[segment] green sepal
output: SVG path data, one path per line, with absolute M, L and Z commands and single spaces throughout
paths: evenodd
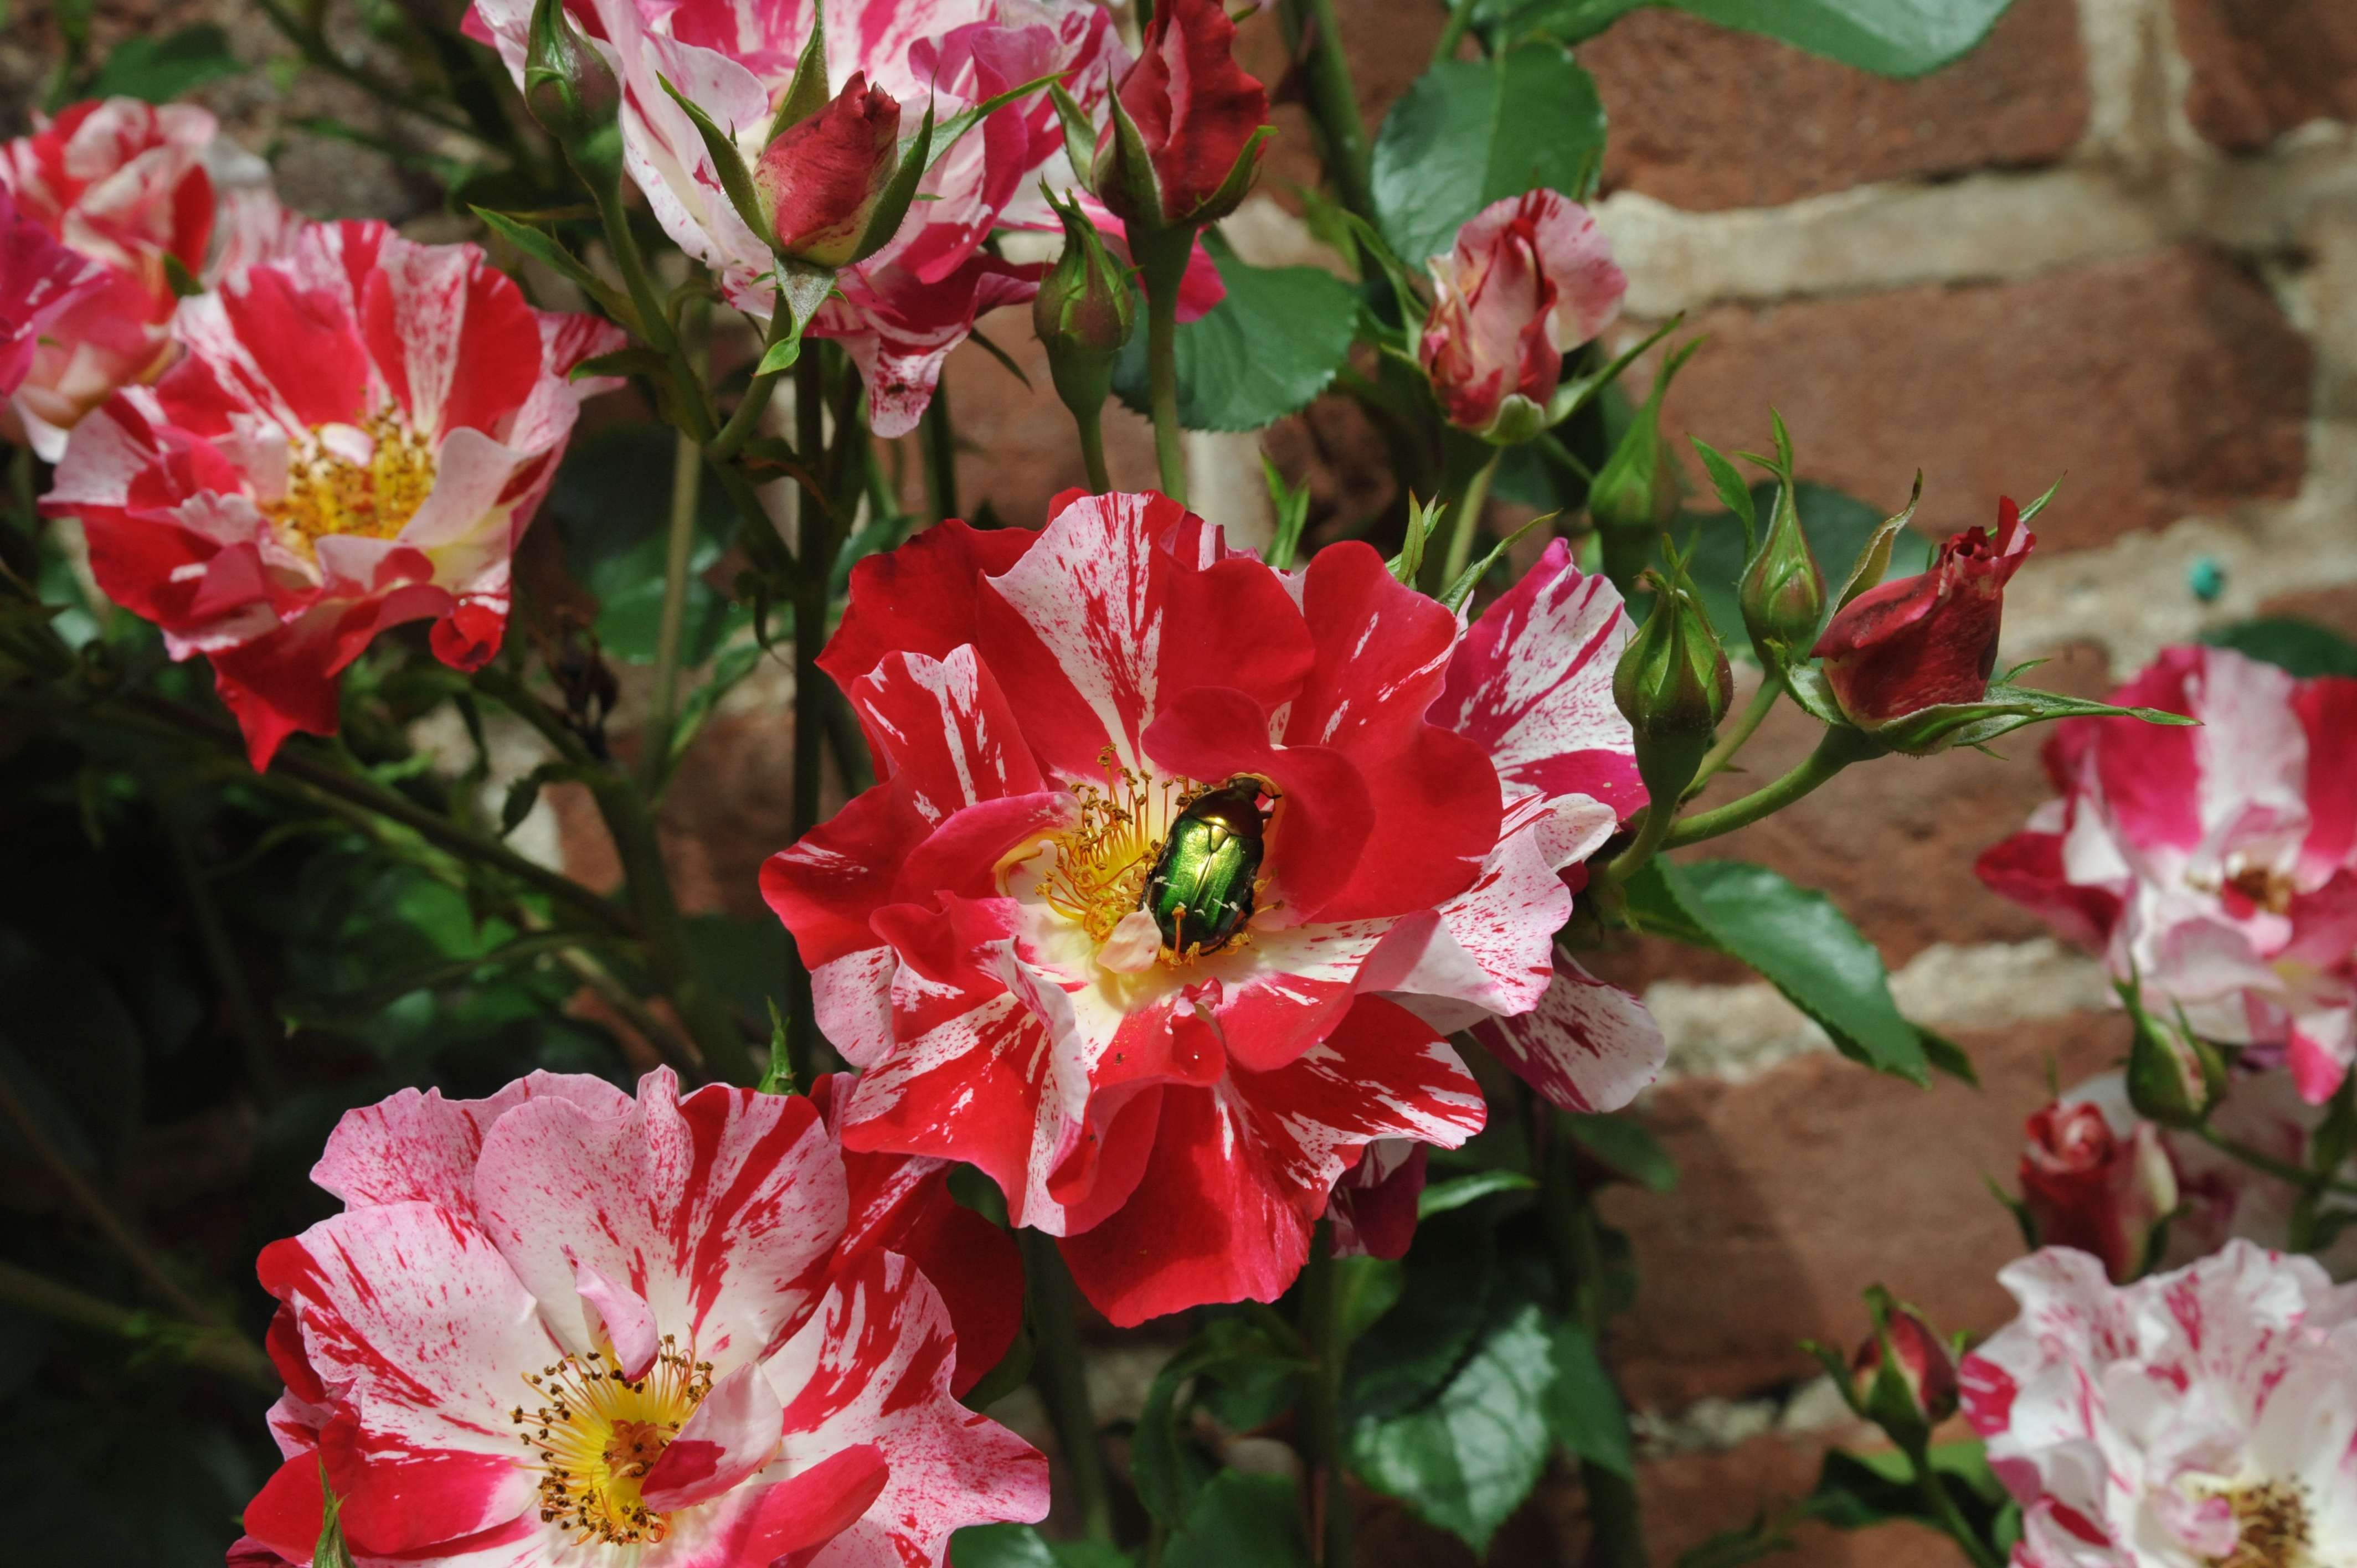
M 1321 224 L 1331 231 L 1337 249 L 1355 248 L 1390 284 L 1402 317 L 1397 348 L 1414 360 L 1429 316 L 1422 281 L 1395 252 L 1372 222 L 1309 188 L 1301 188 L 1299 194 L 1308 209 L 1314 231 Z M 1384 349 L 1395 346 L 1378 338 Z M 1362 278 L 1367 268 L 1363 263 L 1360 269 Z
M 765 244 L 774 243 L 770 222 L 735 140 L 717 126 L 703 110 L 659 74 L 658 80 L 664 91 L 688 115 L 714 162 L 728 201 L 748 230 Z
M 792 328 L 786 336 L 768 345 L 756 368 L 756 374 L 764 377 L 775 376 L 792 367 L 799 360 L 803 339 L 799 317 L 795 317 Z
M 341 1499 L 329 1482 L 325 1458 L 319 1459 L 322 1523 L 313 1556 L 314 1568 L 356 1568 L 340 1521 Z
M 977 102 L 941 122 L 929 152 L 922 159 L 924 168 L 931 169 L 969 131 L 985 119 L 1006 106 L 1042 90 L 1056 88 L 1070 70 L 1047 73 Z
M 1907 1381 L 1889 1334 L 1889 1316 L 1898 1305 L 1885 1287 L 1877 1283 L 1864 1292 L 1879 1352 L 1877 1368 L 1869 1385 L 1857 1400 L 1863 1414 L 1884 1431 L 1899 1447 L 1910 1454 L 1920 1453 L 1929 1442 L 1932 1428 L 1920 1394 Z
M 1307 482 L 1297 488 L 1287 484 L 1280 470 L 1264 451 L 1262 458 L 1265 478 L 1275 519 L 1275 527 L 1270 547 L 1265 556 L 1265 564 L 1278 571 L 1289 570 L 1294 564 L 1306 523 L 1310 499 L 1310 489 Z
M 1563 382 L 1550 400 L 1544 413 L 1546 425 L 1551 429 L 1580 413 L 1624 373 L 1637 359 L 1678 328 L 1684 318 L 1682 311 L 1608 363 L 1599 371 Z M 1685 360 L 1707 339 L 1699 338 L 1677 350 L 1665 365 L 1659 381 L 1663 389 Z
M 1415 585 L 1421 568 L 1426 544 L 1447 509 L 1446 503 L 1436 501 L 1429 505 L 1420 502 L 1412 493 L 1409 498 L 1409 512 L 1401 551 L 1387 561 L 1386 566 L 1396 580 L 1410 586 Z
M 205 286 L 176 255 L 167 251 L 163 253 L 162 259 L 167 280 L 176 296 L 181 298 L 192 297 L 206 293 Z
M 769 1061 L 756 1087 L 757 1092 L 767 1094 L 790 1095 L 797 1092 L 795 1076 L 791 1060 L 788 1028 L 784 1018 L 773 999 L 769 999 L 768 1007 L 771 1026 Z
M 1822 671 L 1813 665 L 1794 664 L 1785 671 L 1786 689 L 1796 703 L 1813 717 L 1829 725 L 1851 727 L 1851 722 L 1842 710 Z
M 1919 505 L 1922 491 L 1922 474 L 1919 468 L 1915 476 L 1909 503 L 1902 511 L 1886 520 L 1863 548 L 1838 594 L 1831 603 L 1835 613 L 1879 584 L 1889 568 L 1893 543 L 1900 530 L 1908 525 Z
M 1984 746 L 1999 736 L 2035 723 L 2072 717 L 2132 716 L 2148 723 L 2183 726 L 2198 722 L 2187 716 L 2153 708 L 2119 706 L 2037 689 L 1993 683 L 1982 699 L 1973 702 L 1939 704 L 1921 709 L 1867 731 L 1889 748 L 1919 757 L 1961 746 Z
M 627 328 L 637 332 L 638 317 L 619 290 L 614 288 L 561 245 L 554 237 L 510 215 L 476 206 L 469 209 L 490 230 L 521 252 L 542 263 L 584 290 L 608 313 Z
M 792 336 L 798 340 L 818 308 L 824 304 L 834 287 L 835 271 L 790 258 L 781 258 L 772 274 L 783 306 L 789 310 L 793 320 Z
M 2036 1251 L 2041 1245 L 2040 1230 L 2035 1216 L 2024 1202 L 2005 1190 L 1994 1178 L 1984 1175 L 1984 1181 L 1991 1194 L 2008 1212 L 2014 1219 L 2027 1251 Z
M 2124 1080 L 2131 1105 L 2139 1116 L 2170 1129 L 2189 1130 L 2200 1127 L 2226 1092 L 2226 1066 L 2218 1049 L 2193 1031 L 2179 1007 L 2175 1029 L 2155 1017 L 2143 1006 L 2138 984 L 2133 980 L 2114 984 L 2132 1024 L 2132 1041 Z
M 1695 450 L 1721 502 L 1743 525 L 1748 553 L 1756 547 L 1757 525 L 1756 508 L 1749 490 L 1731 460 L 1697 436 L 1689 436 L 1690 443 Z
M 854 264 L 876 253 L 894 238 L 914 199 L 918 185 L 925 174 L 932 145 L 935 125 L 933 106 L 930 99 L 915 136 L 900 147 L 899 164 L 870 211 L 869 220 L 850 260 Z
M 812 32 L 798 59 L 793 77 L 770 124 L 764 145 L 775 141 L 785 131 L 820 111 L 831 99 L 825 49 L 823 0 L 813 0 Z
M 2019 509 L 2018 521 L 2026 525 L 2043 510 L 2055 496 L 2067 476 L 2060 477 L 2047 490 Z
M 1050 83 L 1048 90 L 1050 102 L 1056 111 L 1063 136 L 1067 158 L 1079 184 L 1092 194 L 1096 192 L 1094 163 L 1098 131 L 1084 110 L 1059 80 Z
M 1511 547 L 1534 530 L 1552 521 L 1556 514 L 1549 513 L 1533 519 L 1496 543 L 1487 554 L 1469 566 L 1437 596 L 1440 603 L 1453 612 L 1460 612 L 1484 577 L 1497 565 Z
M 1198 226 L 1216 221 L 1239 207 L 1255 179 L 1263 146 L 1275 134 L 1275 125 L 1264 124 L 1252 133 L 1222 183 L 1201 207 L 1187 216 L 1188 223 Z
M 1870 1419 L 1857 1397 L 1854 1380 L 1847 1359 L 1835 1348 L 1814 1340 L 1801 1340 L 1798 1348 L 1817 1361 L 1824 1369 L 1847 1406 L 1862 1419 Z
M 1159 231 L 1168 224 L 1148 149 L 1140 132 L 1115 92 L 1107 99 L 1114 135 L 1093 157 L 1093 176 L 1098 194 L 1103 199 L 1114 177 L 1122 179 L 1121 197 L 1135 215 L 1129 220 L 1134 255 L 1138 230 Z M 1107 201 L 1107 205 L 1119 212 L 1122 202 Z

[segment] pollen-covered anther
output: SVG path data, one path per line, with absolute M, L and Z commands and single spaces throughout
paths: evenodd
M 1189 800 L 1186 779 L 1157 779 L 1149 772 L 1120 764 L 1109 749 L 1099 757 L 1104 779 L 1103 786 L 1077 781 L 1069 787 L 1079 806 L 1079 822 L 1048 842 L 1053 858 L 1040 883 L 1040 893 L 1051 908 L 1083 929 L 1092 942 L 1107 944 L 1126 918 L 1140 909 L 1147 877 L 1159 853 L 1163 832 Z
M 2311 1568 L 2312 1527 L 2304 1487 L 2295 1482 L 2268 1481 L 2238 1487 L 2227 1494 L 2240 1532 L 2235 1550 L 2226 1557 L 2212 1560 L 2215 1568 Z
M 285 496 L 263 508 L 295 546 L 310 554 L 322 536 L 347 534 L 380 538 L 396 537 L 425 502 L 437 478 L 435 453 L 393 406 L 387 405 L 357 425 L 324 424 L 297 438 L 290 450 Z
M 678 1348 L 673 1336 L 665 1336 L 653 1366 L 637 1380 L 625 1378 L 615 1357 L 601 1349 L 570 1355 L 524 1380 L 544 1404 L 512 1409 L 510 1418 L 541 1468 L 539 1518 L 576 1532 L 576 1543 L 636 1544 L 660 1542 L 670 1531 L 668 1518 L 645 1507 L 639 1487 L 713 1385 L 713 1365 Z

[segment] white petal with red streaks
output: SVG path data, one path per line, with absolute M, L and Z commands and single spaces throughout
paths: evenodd
M 1667 1058 L 1666 1040 L 1658 1024 L 1635 996 L 1594 977 L 1559 951 L 1555 955 L 1553 978 L 1534 1011 L 1479 1025 L 1474 1032 L 1492 1052 L 1554 1104 L 1574 1113 L 1619 1110 L 1657 1078 Z
M 759 1362 L 748 1361 L 721 1378 L 705 1397 L 678 1434 L 666 1446 L 641 1485 L 641 1498 L 649 1508 L 663 1514 L 694 1506 L 726 1492 L 762 1469 L 777 1453 L 782 1433 L 783 1409 Z
M 1521 823 L 1493 849 L 1474 886 L 1439 908 L 1437 918 L 1405 921 L 1368 965 L 1366 983 L 1372 990 L 1455 1001 L 1482 1015 L 1527 1013 L 1541 1003 L 1554 972 L 1554 938 L 1571 916 L 1573 899 L 1555 870 L 1551 850 L 1570 834 L 1559 827 L 1554 811 L 1524 811 Z M 1469 1023 L 1477 1014 L 1469 1013 L 1456 1023 Z
M 534 1299 L 488 1236 L 461 1218 L 423 1203 L 404 1202 L 351 1210 L 264 1250 L 258 1270 L 264 1287 L 293 1307 L 307 1359 L 332 1397 L 359 1400 L 366 1432 L 420 1452 L 453 1449 L 512 1458 L 519 1450 L 507 1413 L 523 1391 L 520 1376 L 552 1359 L 554 1351 Z
M 950 1532 L 967 1524 L 993 1520 L 1037 1520 L 1047 1514 L 1046 1460 L 1020 1439 L 956 1402 L 949 1389 L 955 1357 L 949 1316 L 937 1292 L 907 1260 L 888 1252 L 869 1252 L 838 1281 L 809 1324 L 766 1368 L 786 1408 L 784 1445 L 776 1470 L 789 1472 L 818 1461 L 851 1442 L 873 1443 L 884 1455 L 889 1473 L 884 1488 L 856 1526 L 835 1539 L 813 1562 L 842 1568 L 898 1568 L 941 1562 Z
M 595 1116 L 620 1116 L 630 1109 L 630 1096 L 591 1075 L 534 1072 L 480 1101 L 447 1100 L 438 1090 L 404 1090 L 382 1101 L 346 1112 L 328 1139 L 323 1154 L 310 1173 L 312 1181 L 353 1207 L 413 1200 L 430 1202 L 468 1217 L 474 1214 L 473 1175 L 484 1134 L 501 1114 L 531 1099 L 555 1096 L 570 1100 Z
M 574 1284 L 576 1262 L 586 1262 L 644 1297 L 662 1328 L 723 1367 L 762 1351 L 798 1317 L 844 1225 L 846 1201 L 842 1165 L 813 1109 L 803 1097 L 747 1095 L 715 1087 L 681 1099 L 668 1069 L 647 1075 L 630 1114 L 615 1120 L 595 1120 L 566 1101 L 541 1100 L 509 1112 L 488 1134 L 476 1176 L 476 1203 L 491 1237 L 543 1305 L 552 1330 L 572 1348 L 591 1348 L 587 1312 Z
M 585 1262 L 575 1263 L 576 1287 L 585 1306 L 591 1333 L 611 1346 L 623 1378 L 634 1380 L 646 1375 L 661 1350 L 660 1333 L 651 1309 L 641 1296 Z
M 1039 771 L 1022 737 L 1022 730 L 991 671 L 979 664 L 974 649 L 966 644 L 938 661 L 922 654 L 895 653 L 851 686 L 847 693 L 877 754 L 888 759 L 894 780 L 906 784 L 909 800 L 922 816 L 937 825 L 960 808 L 978 801 L 1038 791 L 1042 786 Z

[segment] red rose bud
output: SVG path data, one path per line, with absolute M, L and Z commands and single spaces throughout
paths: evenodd
M 1066 240 L 1060 257 L 1042 279 L 1033 303 L 1035 330 L 1047 350 L 1058 393 L 1077 415 L 1101 409 L 1109 393 L 1114 362 L 1134 331 L 1135 308 L 1127 269 L 1113 259 L 1095 227 L 1077 204 L 1063 204 L 1049 199 L 1062 222 Z
M 529 113 L 559 144 L 582 177 L 606 189 L 617 185 L 622 169 L 622 143 L 618 116 L 623 92 L 615 73 L 602 55 L 576 31 L 565 14 L 563 0 L 537 0 L 530 22 L 522 94 Z
M 1268 123 L 1267 92 L 1232 58 L 1235 28 L 1219 0 L 1163 0 L 1146 31 L 1142 51 L 1116 88 L 1117 120 L 1100 134 L 1094 176 L 1100 199 L 1126 223 L 1151 230 L 1211 223 L 1234 209 L 1244 196 L 1259 161 Z
M 2097 1257 L 2115 1283 L 2125 1283 L 2141 1275 L 2153 1260 L 2156 1227 L 2177 1207 L 2179 1196 L 2175 1171 L 2152 1123 L 2139 1122 L 2123 1136 L 2093 1103 L 2055 1101 L 2027 1121 L 2028 1142 L 2018 1169 L 2022 1206 L 2039 1245 L 2070 1246 Z
M 1913 1311 L 1892 1301 L 1878 1286 L 1867 1295 L 1877 1321 L 1877 1333 L 1861 1343 L 1851 1362 L 1851 1389 L 1855 1406 L 1903 1444 L 1919 1441 L 1956 1412 L 1959 1404 L 1958 1375 L 1952 1355 L 1936 1333 Z
M 1996 535 L 1976 527 L 1948 539 L 1931 569 L 1917 576 L 1887 583 L 1861 595 L 1841 608 L 1813 648 L 1842 711 L 1856 725 L 1871 730 L 1934 705 L 1975 702 L 1986 693 L 1996 659 L 2005 586 L 2036 543 L 2011 499 L 2004 499 Z
M 761 153 L 751 177 L 779 252 L 810 265 L 831 270 L 848 264 L 856 255 L 877 203 L 898 168 L 900 106 L 890 94 L 856 71 L 841 92 L 821 111 L 784 129 Z
M 1420 360 L 1452 424 L 1501 444 L 1526 442 L 1555 420 L 1548 405 L 1558 389 L 1564 355 L 1595 338 L 1619 312 L 1627 284 L 1599 228 L 1587 209 L 1552 190 L 1541 189 L 1496 202 L 1461 226 L 1451 252 L 1428 263 L 1437 301 L 1419 344 Z

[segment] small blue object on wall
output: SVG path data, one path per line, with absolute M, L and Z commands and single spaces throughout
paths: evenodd
M 2194 562 L 2189 568 L 2187 580 L 2190 590 L 2198 600 L 2206 605 L 2216 602 L 2224 591 L 2227 581 L 2227 574 L 2224 568 L 2214 557 L 2204 555 Z

